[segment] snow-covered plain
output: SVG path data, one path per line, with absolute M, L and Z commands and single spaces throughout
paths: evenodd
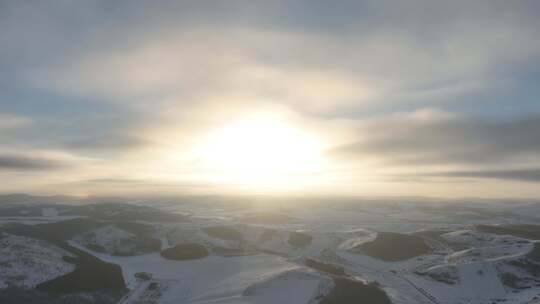
M 342 269 L 347 278 L 367 282 L 377 282 L 394 304 L 458 304 L 527 303 L 540 295 L 540 273 L 534 273 L 537 262 L 530 259 L 529 254 L 534 248 L 534 241 L 517 236 L 480 232 L 476 225 L 511 224 L 535 224 L 535 216 L 523 217 L 524 211 L 508 209 L 504 204 L 495 203 L 492 208 L 477 204 L 470 208 L 437 202 L 402 203 L 393 201 L 386 203 L 375 202 L 332 204 L 319 203 L 305 204 L 293 204 L 286 201 L 275 204 L 182 203 L 161 201 L 153 206 L 168 213 L 189 215 L 188 221 L 138 221 L 154 227 L 153 239 L 161 240 L 162 250 L 180 244 L 196 243 L 208 249 L 209 255 L 204 258 L 180 261 L 166 259 L 156 252 L 126 256 L 111 255 L 119 246 L 129 246 L 138 236 L 108 224 L 73 237 L 68 243 L 105 261 L 120 265 L 129 290 L 120 303 L 263 304 L 279 303 L 316 304 L 333 290 L 335 274 Z M 386 261 L 361 251 L 363 245 L 376 241 L 380 232 L 394 232 L 421 237 L 431 248 L 430 252 L 406 259 L 394 261 Z M 29 287 L 73 270 L 73 265 L 62 261 L 61 257 L 68 254 L 53 246 L 25 238 L 24 243 L 27 252 L 35 252 L 39 248 L 45 248 L 39 256 L 44 266 L 15 266 L 24 274 L 34 273 L 39 274 L 24 280 L 22 286 Z M 53 207 L 48 207 L 42 211 L 42 218 L 55 218 L 60 216 Z M 12 263 L 19 263 L 13 258 L 14 247 L 1 249 Z M 0 288 L 11 274 L 0 267 Z M 317 269 L 306 266 L 308 259 L 318 261 L 322 267 Z M 292 234 L 308 236 L 301 242 L 291 241 Z M 522 203 L 524 210 L 536 210 L 536 205 Z M 96 253 L 88 244 L 98 245 L 106 249 Z M 8 236 L 11 244 L 18 244 L 20 237 Z M 523 278 L 514 285 L 503 278 Z M 390 248 L 398 252 L 403 248 Z
M 43 241 L 33 239 L 21 236 L 0 233 L 0 289 L 10 285 L 13 286 L 29 288 L 34 287 L 38 284 L 52 279 L 58 276 L 65 274 L 74 270 L 74 265 L 63 260 L 63 256 L 71 256 L 71 254 L 62 249 Z
M 137 289 L 147 289 L 147 284 L 136 278 L 134 274 L 142 272 L 151 273 L 153 279 L 160 287 L 159 303 L 265 303 L 308 303 L 322 292 L 326 292 L 331 284 L 331 280 L 315 273 L 307 268 L 296 265 L 278 256 L 265 254 L 241 257 L 229 257 L 211 256 L 204 259 L 187 261 L 173 261 L 164 259 L 157 253 L 130 257 L 115 257 L 102 254 L 95 254 L 101 259 L 120 265 L 129 287 L 135 291 L 123 299 L 124 303 L 135 302 L 143 292 Z M 282 300 L 278 302 L 279 297 L 285 297 L 286 301 Z

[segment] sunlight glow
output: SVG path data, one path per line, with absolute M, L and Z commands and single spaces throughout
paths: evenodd
M 216 181 L 259 186 L 291 186 L 295 179 L 306 181 L 315 176 L 324 168 L 324 162 L 321 142 L 317 138 L 274 117 L 267 115 L 259 115 L 237 121 L 219 128 L 210 133 L 202 142 L 196 153 L 205 171 L 210 173 Z

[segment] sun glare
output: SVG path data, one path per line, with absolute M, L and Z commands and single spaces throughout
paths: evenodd
M 319 139 L 276 118 L 263 116 L 258 116 L 240 120 L 216 129 L 205 138 L 196 153 L 205 171 L 210 173 L 213 179 L 225 182 L 272 187 L 279 186 L 291 185 L 300 179 L 307 181 L 323 169 L 324 165 L 321 143 Z

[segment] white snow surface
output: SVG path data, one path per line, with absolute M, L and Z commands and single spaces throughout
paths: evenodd
M 26 288 L 32 288 L 39 284 L 70 272 L 76 269 L 74 265 L 63 260 L 62 256 L 72 256 L 70 253 L 47 242 L 30 238 L 2 233 L 0 236 L 0 288 L 4 288 L 10 285 Z
M 410 203 L 339 205 L 326 206 L 285 204 L 277 211 L 294 219 L 277 224 L 240 220 L 253 213 L 242 204 L 233 209 L 223 205 L 169 204 L 163 203 L 165 210 L 191 213 L 191 221 L 159 224 L 156 238 L 163 240 L 165 248 L 183 243 L 198 243 L 210 249 L 216 246 L 246 250 L 255 254 L 245 256 L 223 257 L 213 253 L 202 259 L 186 261 L 173 261 L 162 258 L 159 253 L 127 257 L 96 253 L 84 248 L 76 240 L 69 243 L 102 259 L 119 265 L 131 291 L 121 303 L 256 304 L 285 303 L 314 304 L 318 295 L 329 292 L 333 281 L 327 276 L 304 267 L 303 263 L 308 257 L 343 267 L 350 276 L 368 282 L 377 281 L 395 304 L 482 304 L 501 303 L 510 304 L 527 303 L 540 293 L 539 287 L 520 290 L 503 285 L 500 276 L 503 271 L 523 277 L 530 274 L 507 262 L 525 258 L 533 245 L 522 238 L 478 232 L 475 228 L 475 224 L 503 224 L 522 220 L 492 213 L 483 214 L 473 210 L 459 210 L 443 204 L 431 204 L 423 210 L 422 205 Z M 376 231 L 412 232 L 420 230 L 452 231 L 429 237 L 440 248 L 428 254 L 403 261 L 387 262 L 349 250 L 376 237 Z M 241 232 L 242 240 L 224 240 L 209 236 L 202 228 L 221 225 L 231 227 Z M 313 237 L 311 244 L 298 249 L 287 242 L 291 231 L 301 231 Z M 99 243 L 106 244 L 131 236 L 105 227 L 98 235 Z M 456 280 L 450 283 L 436 280 L 437 275 L 448 273 Z M 137 272 L 151 273 L 153 278 L 146 280 L 134 278 Z M 478 208 L 490 211 L 488 207 L 477 205 Z M 54 217 L 53 212 L 46 212 Z
M 167 304 L 171 303 L 195 303 L 199 304 L 208 303 L 292 303 L 296 304 L 311 303 L 316 296 L 323 292 L 327 292 L 332 283 L 330 279 L 275 255 L 263 254 L 239 257 L 222 257 L 214 255 L 202 259 L 186 261 L 175 261 L 164 259 L 157 253 L 128 257 L 119 257 L 90 252 L 104 260 L 120 265 L 125 279 L 133 292 L 122 303 L 129 303 L 136 302 L 139 296 L 144 293 L 141 289 L 147 288 L 147 284 L 135 278 L 135 273 L 142 272 L 152 273 L 153 281 L 160 285 L 160 292 L 159 303 Z M 88 250 L 74 242 L 69 243 L 83 250 Z M 286 297 L 290 302 L 283 301 Z M 284 298 L 278 301 L 279 296 Z
M 321 295 L 327 295 L 333 286 L 333 281 L 329 278 L 316 273 L 312 271 L 308 271 L 304 269 L 296 269 L 287 271 L 265 280 L 249 286 L 243 293 L 246 303 L 269 304 L 279 303 L 284 304 L 312 303 L 316 303 Z

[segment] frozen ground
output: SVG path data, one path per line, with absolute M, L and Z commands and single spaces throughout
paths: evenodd
M 126 297 L 123 303 L 135 302 L 142 295 L 148 287 L 148 283 L 135 278 L 136 273 L 144 272 L 152 274 L 152 282 L 158 283 L 160 294 L 156 300 L 160 303 L 284 303 L 308 303 L 330 284 L 331 280 L 290 262 L 278 256 L 264 254 L 242 257 L 229 257 L 211 256 L 205 259 L 188 261 L 174 261 L 163 259 L 158 253 L 131 257 L 114 257 L 100 254 L 96 255 L 102 259 L 121 265 L 124 276 L 128 281 L 128 287 L 135 291 Z M 282 300 L 287 298 L 289 302 Z
M 0 288 L 4 288 L 9 286 L 13 286 L 29 288 L 34 287 L 38 284 L 49 280 L 74 270 L 75 266 L 63 260 L 63 256 L 71 256 L 68 252 L 46 242 L 20 236 L 5 234 L 0 234 Z
M 104 224 L 78 233 L 65 240 L 71 245 L 103 260 L 120 266 L 129 291 L 122 299 L 121 303 L 268 304 L 275 303 L 315 304 L 331 294 L 337 277 L 366 282 L 376 282 L 394 304 L 459 304 L 528 303 L 540 295 L 540 263 L 531 256 L 537 240 L 516 235 L 488 233 L 476 227 L 483 225 L 534 224 L 539 222 L 535 212 L 540 210 L 537 204 L 520 202 L 512 208 L 501 202 L 487 202 L 463 205 L 467 202 L 420 202 L 378 201 L 329 203 L 325 202 L 294 203 L 289 201 L 245 203 L 198 201 L 189 203 L 161 200 L 153 204 L 141 201 L 134 203 L 155 208 L 167 214 L 167 220 L 159 221 L 160 213 L 156 211 L 152 218 L 136 218 L 144 213 L 133 213 L 128 205 L 106 207 L 105 217 L 91 213 L 83 214 Z M 26 237 L 5 235 L 0 241 L 8 240 L 1 250 L 0 261 L 8 262 L 17 272 L 10 270 L 0 262 L 0 282 L 4 288 L 12 276 L 20 276 L 20 285 L 29 288 L 73 270 L 73 265 L 63 261 L 62 256 L 68 254 L 55 246 Z M 130 250 L 120 250 L 124 255 L 112 255 L 120 248 L 132 248 L 139 237 L 136 233 L 118 228 L 110 219 L 121 220 L 124 212 L 129 212 L 129 221 L 147 224 L 154 230 L 147 236 L 161 241 L 161 249 L 189 243 L 203 246 L 210 252 L 207 257 L 181 261 L 167 259 L 160 255 L 159 248 L 150 253 Z M 63 216 L 79 217 L 68 207 L 47 206 L 25 217 L 10 208 L 9 221 L 37 224 L 31 221 L 55 222 Z M 420 239 L 430 248 L 429 252 L 408 258 L 389 261 L 377 256 L 379 251 L 403 251 L 400 234 L 404 240 L 411 235 Z M 379 244 L 380 248 L 370 253 L 364 248 L 379 239 L 380 232 L 396 232 L 399 243 Z M 89 244 L 97 245 L 104 250 L 96 251 Z M 182 215 L 178 221 L 173 217 L 175 213 Z M 306 260 L 318 261 L 307 266 Z M 26 263 L 32 258 L 37 263 Z

